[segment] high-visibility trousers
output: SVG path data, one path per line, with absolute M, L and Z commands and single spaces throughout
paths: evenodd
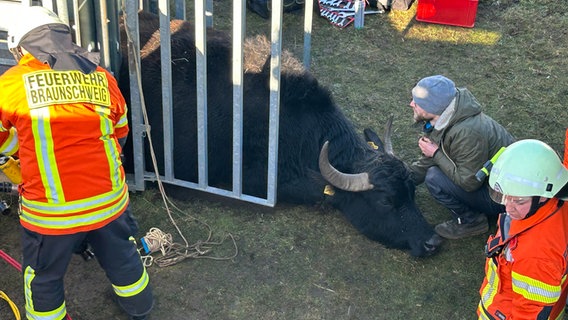
M 107 225 L 97 230 L 68 235 L 42 235 L 23 228 L 22 229 L 23 265 L 26 316 L 30 319 L 64 319 L 67 313 L 65 303 L 63 279 L 72 255 L 86 242 L 91 245 L 97 260 L 109 279 L 116 295 L 118 304 L 130 315 L 135 316 L 148 314 L 153 307 L 153 297 L 147 273 L 137 250 L 133 235 L 138 231 L 137 223 L 128 208 L 120 217 Z

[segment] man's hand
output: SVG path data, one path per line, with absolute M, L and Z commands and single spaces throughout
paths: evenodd
M 432 142 L 429 138 L 425 137 L 421 137 L 418 142 L 418 145 L 422 152 L 425 156 L 430 158 L 434 156 L 439 147 L 436 143 Z

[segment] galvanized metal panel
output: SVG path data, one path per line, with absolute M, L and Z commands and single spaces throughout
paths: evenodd
M 160 39 L 161 43 L 160 47 L 161 67 L 162 100 L 163 122 L 164 159 L 164 172 L 166 180 L 172 180 L 174 176 L 173 157 L 174 142 L 173 129 L 173 114 L 172 91 L 171 47 L 170 18 L 169 0 L 160 0 L 158 7 L 159 13 Z
M 133 181 L 129 181 L 129 186 L 135 190 L 140 191 L 145 190 L 145 168 L 144 157 L 145 151 L 143 139 L 146 137 L 146 128 L 143 121 L 142 92 L 140 73 L 141 75 L 140 54 L 139 27 L 138 15 L 139 3 L 132 1 L 126 1 L 125 6 L 125 17 L 124 15 L 126 29 L 128 48 L 128 52 L 130 95 L 130 103 L 131 123 L 130 123 L 133 147 L 134 177 Z
M 270 72 L 270 80 L 269 84 L 270 92 L 269 134 L 268 159 L 267 204 L 272 206 L 276 203 L 277 181 L 278 147 L 279 119 L 280 99 L 281 54 L 282 52 L 282 26 L 283 4 L 283 0 L 272 0 L 271 35 L 271 49 Z
M 233 4 L 233 40 L 232 47 L 233 64 L 232 69 L 233 91 L 233 173 L 232 178 L 233 184 L 232 189 L 234 197 L 242 197 L 242 162 L 243 132 L 243 49 L 243 45 L 245 34 L 246 5 L 245 0 L 235 0 Z
M 206 39 L 205 0 L 195 0 L 195 35 L 196 57 L 197 91 L 197 106 L 198 150 L 198 166 L 199 188 L 205 190 L 208 185 L 208 167 L 207 152 L 208 148 L 207 137 L 207 75 L 206 67 L 207 63 Z

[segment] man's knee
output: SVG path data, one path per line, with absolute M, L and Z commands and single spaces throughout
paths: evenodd
M 442 171 L 436 166 L 432 166 L 427 170 L 425 178 L 425 183 L 428 189 L 431 193 L 439 193 L 441 190 L 441 186 L 445 184 L 443 182 L 447 179 Z

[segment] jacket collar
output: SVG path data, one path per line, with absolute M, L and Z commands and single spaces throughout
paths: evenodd
M 540 208 L 538 209 L 536 213 L 528 218 L 521 220 L 512 220 L 509 231 L 509 236 L 513 236 L 523 232 L 531 227 L 540 223 L 556 212 L 561 204 L 557 198 L 551 198 Z

